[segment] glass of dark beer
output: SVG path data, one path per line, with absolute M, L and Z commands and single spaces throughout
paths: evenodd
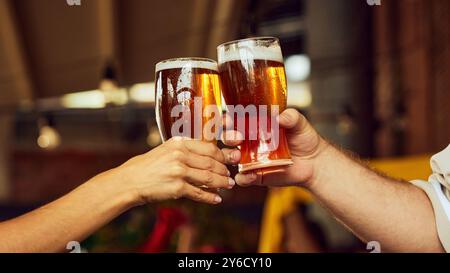
M 176 136 L 185 137 L 213 142 L 216 142 L 221 124 L 221 99 L 218 70 L 218 66 L 216 61 L 204 58 L 177 58 L 162 61 L 156 64 L 155 101 L 156 118 L 162 140 L 165 141 Z M 205 124 L 213 124 L 206 129 Z M 214 123 L 215 120 L 220 123 Z
M 278 39 L 273 37 L 258 37 L 228 42 L 218 46 L 218 55 L 219 71 L 222 88 L 222 93 L 226 103 L 230 117 L 234 122 L 234 129 L 240 132 L 244 139 L 240 148 L 242 156 L 239 166 L 240 172 L 245 172 L 259 170 L 269 171 L 278 170 L 284 166 L 293 164 L 288 147 L 284 129 L 280 128 L 275 131 L 271 125 L 275 123 L 275 116 L 286 109 L 287 99 L 287 85 L 282 53 Z M 245 112 L 240 114 L 236 110 L 238 105 L 245 107 Z M 263 113 L 261 106 L 266 106 L 268 110 Z M 230 106 L 234 108 L 234 112 L 230 110 Z M 257 111 L 249 111 L 252 109 Z M 243 124 L 246 126 L 238 126 Z

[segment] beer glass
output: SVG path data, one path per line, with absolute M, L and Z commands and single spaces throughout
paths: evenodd
M 218 134 L 221 126 L 221 109 L 220 105 L 221 99 L 217 62 L 204 58 L 176 58 L 163 61 L 156 64 L 155 101 L 155 108 L 158 127 L 163 141 L 165 141 L 173 137 L 178 136 L 214 142 L 219 138 Z M 204 128 L 207 123 L 213 124 L 207 128 Z M 208 108 L 209 112 L 205 113 Z
M 240 148 L 242 156 L 239 166 L 240 172 L 247 172 L 253 170 L 262 170 L 266 171 L 277 170 L 284 166 L 293 164 L 288 147 L 284 129 L 280 128 L 276 131 L 270 126 L 275 123 L 275 117 L 278 113 L 274 112 L 278 107 L 279 114 L 286 109 L 287 99 L 287 85 L 281 49 L 278 39 L 273 37 L 259 37 L 227 42 L 217 47 L 218 55 L 219 71 L 222 88 L 222 93 L 228 108 L 228 112 L 234 123 L 234 129 L 240 132 L 244 138 Z M 236 113 L 237 105 L 245 106 L 245 114 Z M 267 107 L 266 113 L 261 112 L 263 106 Z M 230 111 L 230 106 L 234 108 L 235 112 Z M 257 111 L 249 111 L 252 109 Z M 238 126 L 243 124 L 246 126 Z

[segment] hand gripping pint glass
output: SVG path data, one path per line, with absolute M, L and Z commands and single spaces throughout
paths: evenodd
M 292 165 L 292 161 L 288 147 L 284 129 L 277 127 L 276 116 L 286 109 L 287 99 L 287 86 L 282 54 L 278 39 L 271 37 L 260 37 L 233 41 L 218 46 L 218 53 L 219 73 L 222 86 L 222 91 L 228 110 L 228 114 L 233 122 L 234 129 L 240 132 L 244 139 L 240 148 L 242 156 L 239 167 L 240 172 L 247 172 L 253 170 L 262 170 L 266 171 L 278 169 L 282 166 Z

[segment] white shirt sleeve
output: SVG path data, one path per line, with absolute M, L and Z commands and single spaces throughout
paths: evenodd
M 438 234 L 444 248 L 448 252 L 450 252 L 450 144 L 446 149 L 432 157 L 430 162 L 433 173 L 429 178 L 428 182 L 417 180 L 411 182 L 414 184 L 424 190 L 430 199 L 435 213 L 436 223 Z

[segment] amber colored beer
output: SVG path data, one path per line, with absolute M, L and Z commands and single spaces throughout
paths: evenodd
M 203 111 L 206 106 L 211 105 L 216 106 L 221 113 L 220 103 L 221 99 L 220 90 L 219 77 L 217 67 L 217 63 L 213 60 L 201 58 L 178 58 L 160 62 L 156 66 L 156 80 L 155 89 L 156 117 L 162 140 L 165 141 L 173 137 L 172 132 L 172 126 L 182 116 L 171 116 L 172 109 L 176 106 L 182 105 L 190 110 L 191 120 L 187 126 L 191 126 L 189 135 L 182 134 L 182 136 L 204 140 L 207 133 L 201 130 L 200 134 L 195 135 L 195 122 L 199 122 L 203 125 L 215 116 L 213 115 L 207 116 L 203 115 Z M 201 98 L 202 107 L 201 111 L 194 110 L 194 97 Z M 211 133 L 215 135 L 215 127 Z
M 227 105 L 241 105 L 245 106 L 252 105 L 258 106 L 267 105 L 269 110 L 264 121 L 268 123 L 267 129 L 271 127 L 271 108 L 276 104 L 279 108 L 279 114 L 286 109 L 287 99 L 287 85 L 283 61 L 280 47 L 276 38 L 256 38 L 254 39 L 246 39 L 227 43 L 218 47 L 219 59 L 219 71 L 222 87 L 223 96 Z M 260 134 L 260 116 L 258 111 L 258 115 L 247 115 L 240 117 L 233 115 L 235 131 L 239 122 L 245 122 L 244 140 L 240 148 L 242 155 L 239 168 L 241 172 L 278 167 L 292 164 L 284 129 L 279 128 L 279 143 L 276 149 L 268 150 L 266 141 Z M 253 122 L 257 124 L 257 139 L 250 139 L 250 126 Z M 244 121 L 238 119 L 245 119 Z

